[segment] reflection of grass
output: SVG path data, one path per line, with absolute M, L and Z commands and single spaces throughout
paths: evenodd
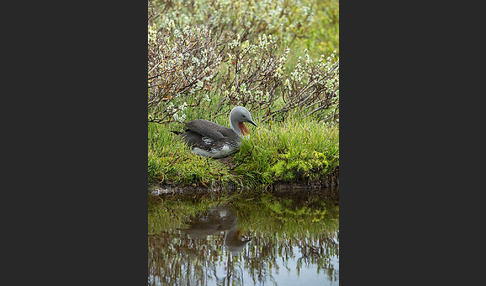
M 275 197 L 268 194 L 264 194 L 251 204 L 236 204 L 238 207 L 238 214 L 240 218 L 240 226 L 245 230 L 250 230 L 255 233 L 271 233 L 278 237 L 296 238 L 320 236 L 324 234 L 332 236 L 338 229 L 339 213 L 339 207 L 333 202 L 324 201 L 318 197 L 310 197 L 306 200 L 297 202 L 295 199 Z
M 148 234 L 151 235 L 160 233 L 170 229 L 181 228 L 189 217 L 193 217 L 198 213 L 207 211 L 219 205 L 223 205 L 228 203 L 229 197 L 206 195 L 201 196 L 174 196 L 164 198 L 160 197 L 156 198 L 149 197 L 148 214 Z
M 188 218 L 195 215 L 199 212 L 206 211 L 219 205 L 229 205 L 235 209 L 238 217 L 238 223 L 242 230 L 257 233 L 275 234 L 281 237 L 300 237 L 326 234 L 330 235 L 338 230 L 339 212 L 339 207 L 335 202 L 323 200 L 317 196 L 310 196 L 306 198 L 295 198 L 277 197 L 267 193 L 251 193 L 247 192 L 236 195 L 217 196 L 213 195 L 195 196 L 191 197 L 187 196 L 183 197 L 176 196 L 164 199 L 151 199 L 149 206 L 149 234 L 159 233 L 165 230 L 181 227 Z
M 208 271 L 224 265 L 228 276 L 242 284 L 237 278 L 242 268 L 256 281 L 266 281 L 271 270 L 286 265 L 288 261 L 295 261 L 297 273 L 303 266 L 316 265 L 318 274 L 321 270 L 328 275 L 330 280 L 336 280 L 330 260 L 331 257 L 338 255 L 339 245 L 336 241 L 338 232 L 339 208 L 336 202 L 326 200 L 315 194 L 304 197 L 277 196 L 257 191 L 251 192 L 245 191 L 238 194 L 218 196 L 217 195 L 179 196 L 150 200 L 148 221 L 149 241 L 149 273 L 172 285 L 182 281 L 194 281 L 207 278 Z M 240 256 L 229 257 L 224 247 L 224 238 L 222 234 L 205 238 L 191 239 L 184 235 L 180 236 L 175 229 L 182 227 L 188 218 L 219 205 L 227 205 L 235 209 L 238 219 L 238 227 L 244 235 L 252 239 L 245 249 L 241 251 Z

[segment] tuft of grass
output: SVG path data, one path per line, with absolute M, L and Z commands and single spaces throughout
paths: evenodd
M 311 181 L 325 179 L 326 175 L 338 168 L 339 164 L 339 132 L 337 124 L 329 124 L 294 115 L 289 117 L 285 122 L 271 122 L 258 128 L 244 141 L 240 152 L 234 155 L 234 161 L 238 166 L 235 170 L 236 174 L 249 177 L 260 184 L 269 184 L 277 182 L 304 181 Z
M 148 133 L 149 137 L 148 144 L 148 175 L 150 180 L 164 183 L 168 182 L 183 186 L 192 185 L 202 185 L 208 187 L 226 185 L 231 177 L 227 167 L 221 162 L 198 156 L 191 153 L 187 145 L 182 142 L 166 125 L 160 125 L 149 123 Z

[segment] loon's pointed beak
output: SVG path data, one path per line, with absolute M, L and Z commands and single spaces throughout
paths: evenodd
M 259 126 L 251 120 L 248 121 L 248 122 L 257 127 Z

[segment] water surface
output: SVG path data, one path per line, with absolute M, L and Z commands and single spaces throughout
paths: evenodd
M 271 194 L 263 191 L 248 191 L 229 194 L 168 195 L 149 198 L 148 273 L 148 285 L 339 285 L 339 208 L 336 189 L 317 191 L 302 190 L 276 193 Z

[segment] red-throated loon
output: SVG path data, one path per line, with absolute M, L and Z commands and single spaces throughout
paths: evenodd
M 248 110 L 244 107 L 240 106 L 235 106 L 230 113 L 229 119 L 231 128 L 226 127 L 207 120 L 199 119 L 184 124 L 187 128 L 184 133 L 180 133 L 179 135 L 191 148 L 193 153 L 198 155 L 217 159 L 226 157 L 238 151 L 238 150 L 241 145 L 241 138 L 249 133 L 248 129 L 244 124 L 244 122 L 248 122 L 258 127 L 256 123 L 254 123 Z

